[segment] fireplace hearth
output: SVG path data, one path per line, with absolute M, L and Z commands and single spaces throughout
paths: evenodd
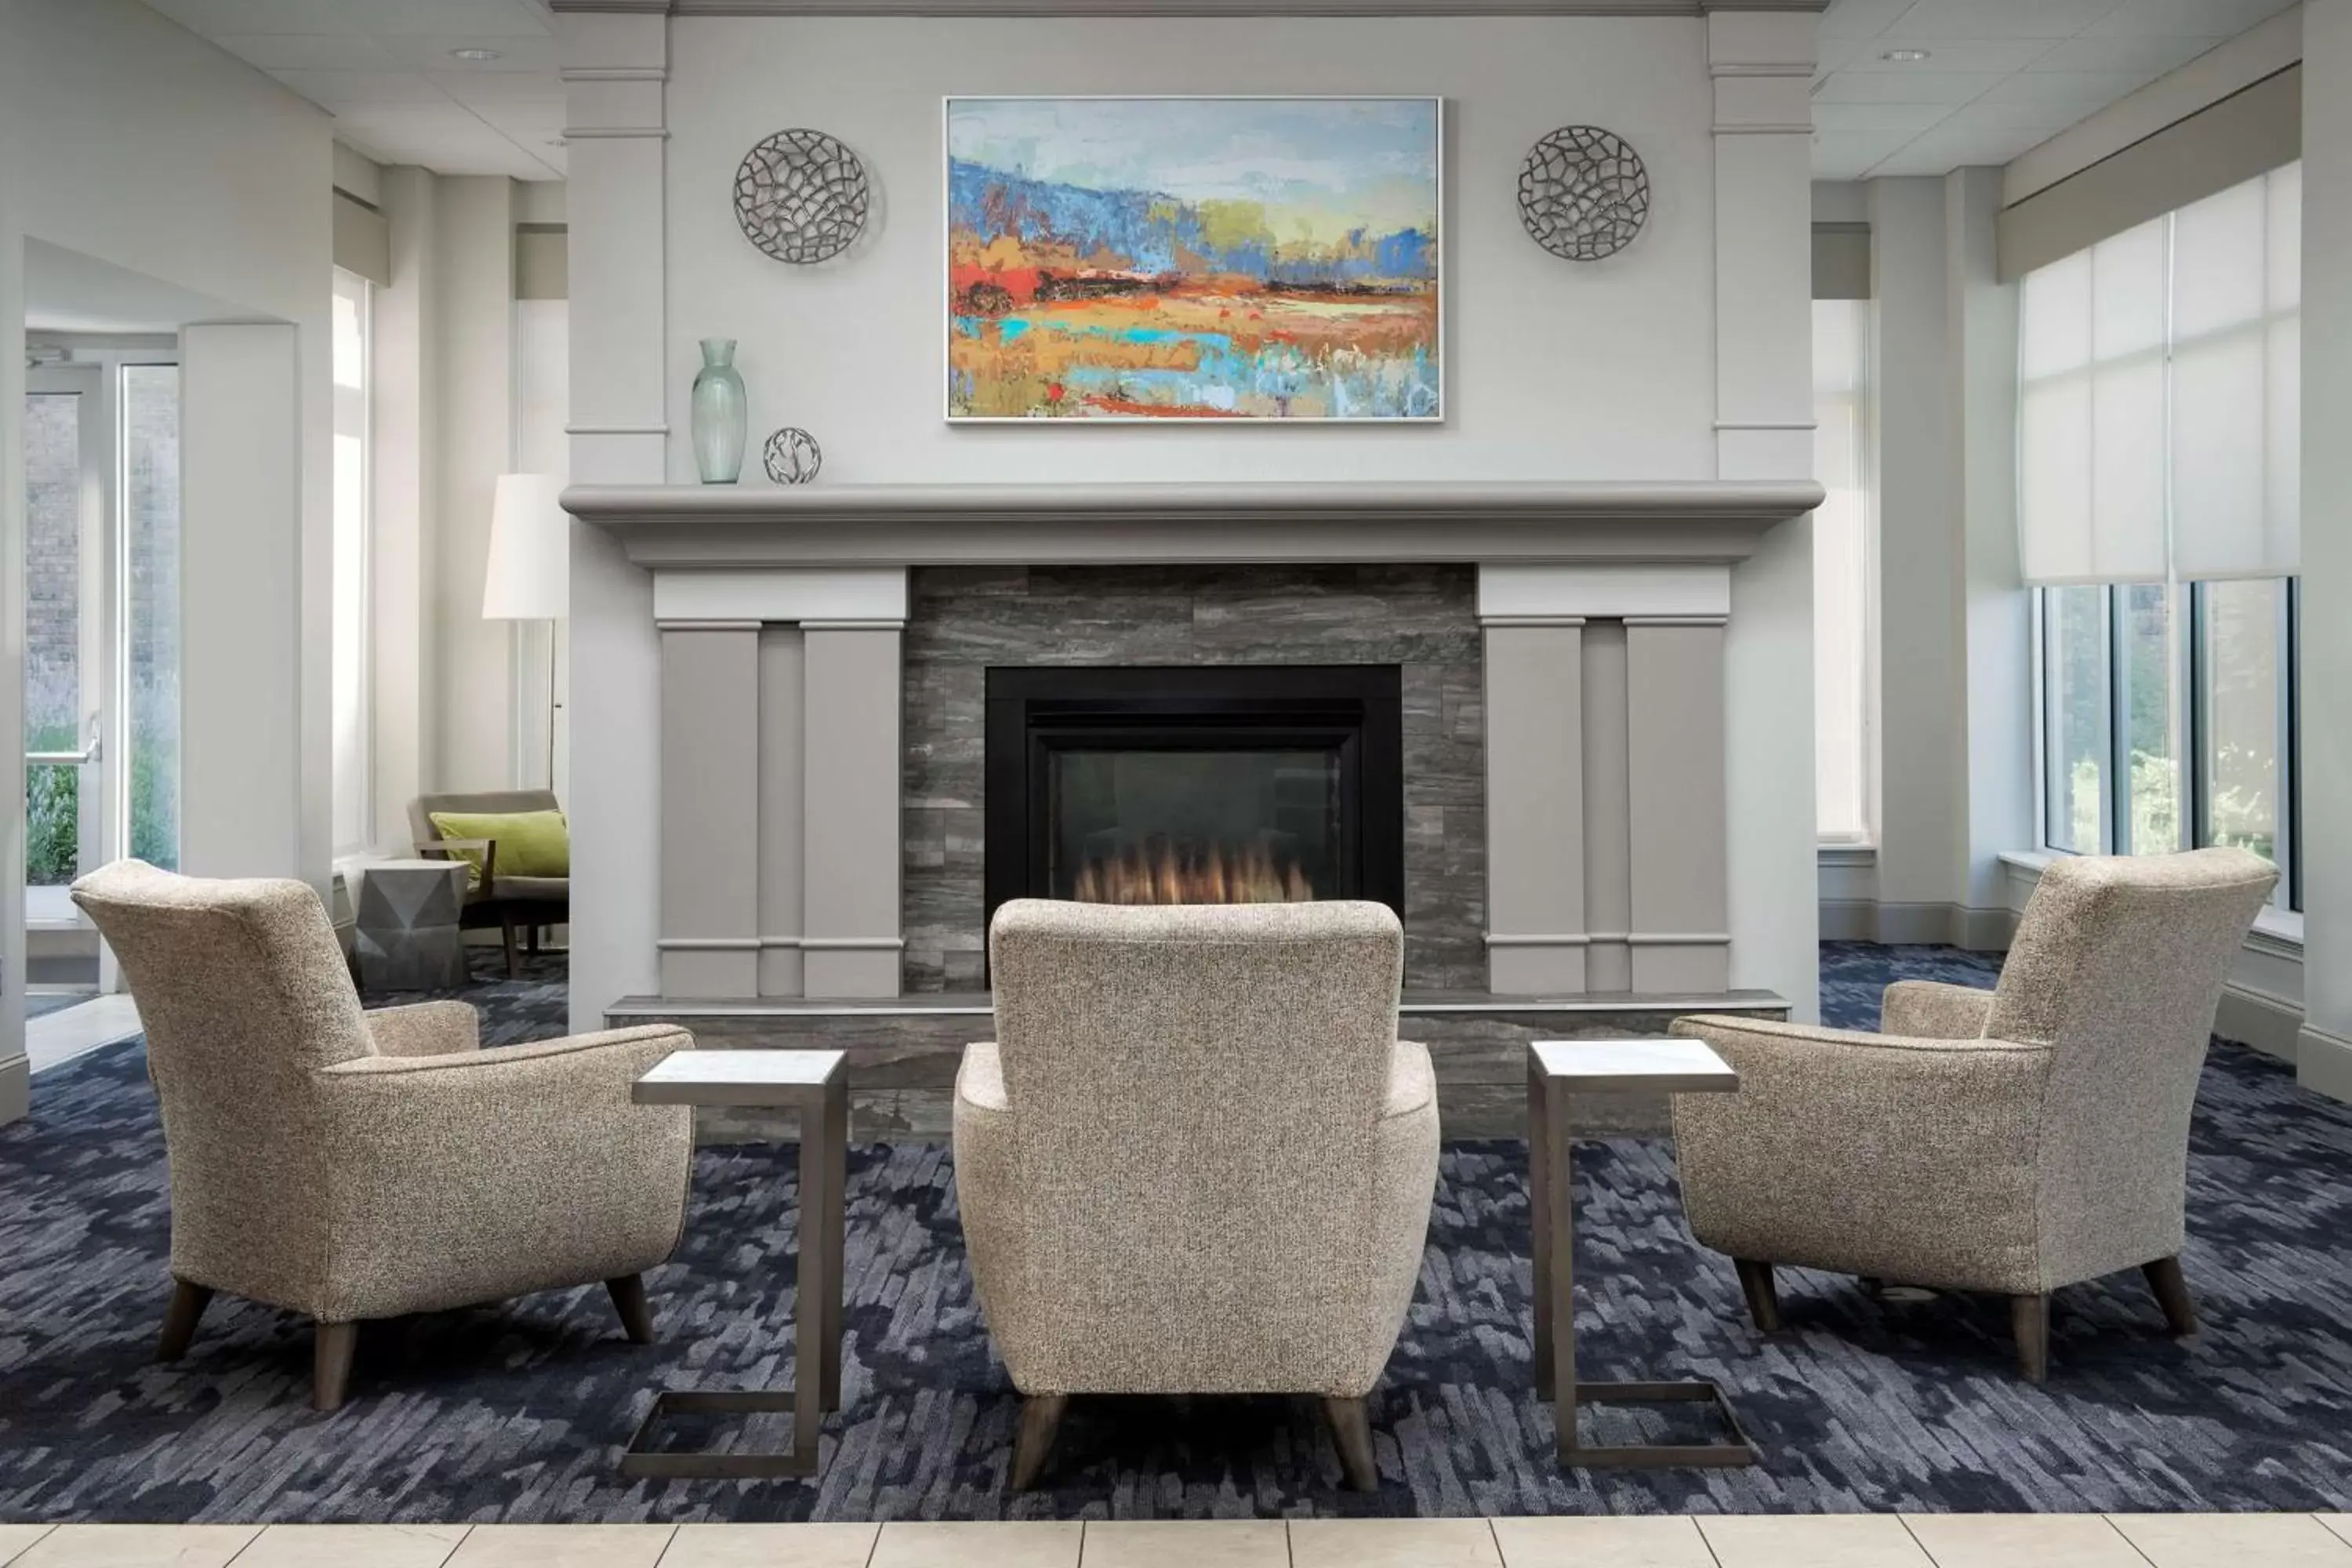
M 986 673 L 984 874 L 986 916 L 1009 899 L 1027 896 L 1125 904 L 1257 902 L 1368 898 L 1403 910 L 1401 669 L 1397 665 L 991 668 Z

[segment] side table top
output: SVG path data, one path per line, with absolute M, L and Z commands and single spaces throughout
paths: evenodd
M 1614 1039 L 1538 1041 L 1529 1044 L 1530 1060 L 1547 1081 L 1570 1090 L 1588 1092 L 1635 1091 L 1677 1093 L 1737 1091 L 1739 1082 L 1738 1072 L 1704 1041 L 1675 1037 L 1639 1037 Z
M 461 873 L 470 868 L 467 862 L 455 858 L 413 858 L 362 862 L 356 868 L 362 879 L 383 872 L 448 875 L 454 870 Z
M 840 1050 L 689 1048 L 674 1052 L 641 1076 L 633 1087 L 633 1100 L 642 1104 L 685 1104 L 703 1106 L 787 1106 L 806 1103 L 845 1076 L 845 1053 Z

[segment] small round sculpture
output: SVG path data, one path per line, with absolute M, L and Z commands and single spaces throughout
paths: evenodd
M 734 185 L 734 205 L 740 226 L 750 240 L 768 255 L 791 264 L 813 264 L 839 254 L 858 237 L 867 215 L 869 194 L 866 174 L 858 157 L 834 136 L 813 130 L 791 128 L 757 142 L 740 165 Z
M 1531 237 L 1547 251 L 1570 260 L 1593 261 L 1615 254 L 1631 242 L 1642 227 L 1650 206 L 1650 183 L 1643 162 L 1627 142 L 1610 132 L 1592 126 L 1568 126 L 1553 132 L 1533 145 L 1524 161 L 1518 183 L 1518 204 L 1523 223 Z
M 808 483 L 816 477 L 822 464 L 822 452 L 816 440 L 807 432 L 793 426 L 778 429 L 767 438 L 762 450 L 763 466 L 771 479 L 778 484 L 793 485 Z

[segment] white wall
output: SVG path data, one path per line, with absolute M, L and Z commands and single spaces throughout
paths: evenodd
M 667 116 L 667 384 L 669 479 L 692 479 L 687 401 L 702 337 L 736 337 L 754 443 L 778 425 L 804 425 L 824 445 L 827 480 L 900 481 L 1489 477 L 1673 478 L 1715 474 L 1711 100 L 1697 19 L 1480 19 L 1212 20 L 684 19 L 672 23 Z M 1056 91 L 1444 95 L 1446 416 L 1442 427 L 951 429 L 941 419 L 944 340 L 941 101 L 943 95 Z M 731 211 L 732 172 L 753 142 L 786 125 L 816 125 L 842 138 L 865 161 L 877 197 L 866 237 L 844 256 L 811 268 L 774 262 L 742 238 Z M 1627 137 L 1649 165 L 1655 205 L 1643 235 L 1620 257 L 1581 267 L 1554 258 L 1528 239 L 1516 212 L 1519 159 L 1539 136 L 1569 121 L 1603 124 Z
M 34 237 L 232 303 L 253 317 L 294 324 L 300 416 L 300 561 L 280 595 L 248 594 L 246 613 L 278 625 L 287 648 L 306 650 L 296 669 L 258 672 L 264 689 L 286 681 L 299 742 L 294 752 L 256 748 L 244 765 L 278 782 L 267 797 L 292 801 L 298 818 L 282 857 L 242 870 L 301 876 L 324 887 L 328 864 L 331 419 L 328 312 L 331 262 L 331 147 L 329 119 L 283 88 L 131 0 L 79 0 L 74 4 L 12 5 L 0 13 L 0 733 L 21 731 L 23 485 L 20 418 L 25 239 Z M 0 1080 L 22 1053 L 22 822 L 12 809 L 0 849 L 0 961 L 6 994 L 0 1001 Z M 0 762 L 0 795 L 22 800 L 21 758 L 12 748 Z
M 2304 1081 L 2340 1099 L 2352 1100 L 2352 726 L 2345 717 L 2344 696 L 2352 683 L 2352 446 L 2340 434 L 2352 426 L 2352 5 L 2328 0 L 2307 7 L 2304 29 L 2303 405 L 2305 436 L 2302 447 L 2304 603 L 2312 609 L 2302 620 L 2302 861 L 2305 870 L 2305 1022 L 2297 1046 L 2297 1071 Z

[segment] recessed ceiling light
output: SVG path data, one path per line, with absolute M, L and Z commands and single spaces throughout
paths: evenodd
M 492 61 L 502 58 L 502 51 L 494 48 L 473 47 L 457 48 L 450 51 L 451 58 L 472 64 Z
M 1897 48 L 1885 52 L 1881 58 L 1886 61 L 1899 63 L 1916 63 L 1930 58 L 1932 51 L 1922 48 Z

